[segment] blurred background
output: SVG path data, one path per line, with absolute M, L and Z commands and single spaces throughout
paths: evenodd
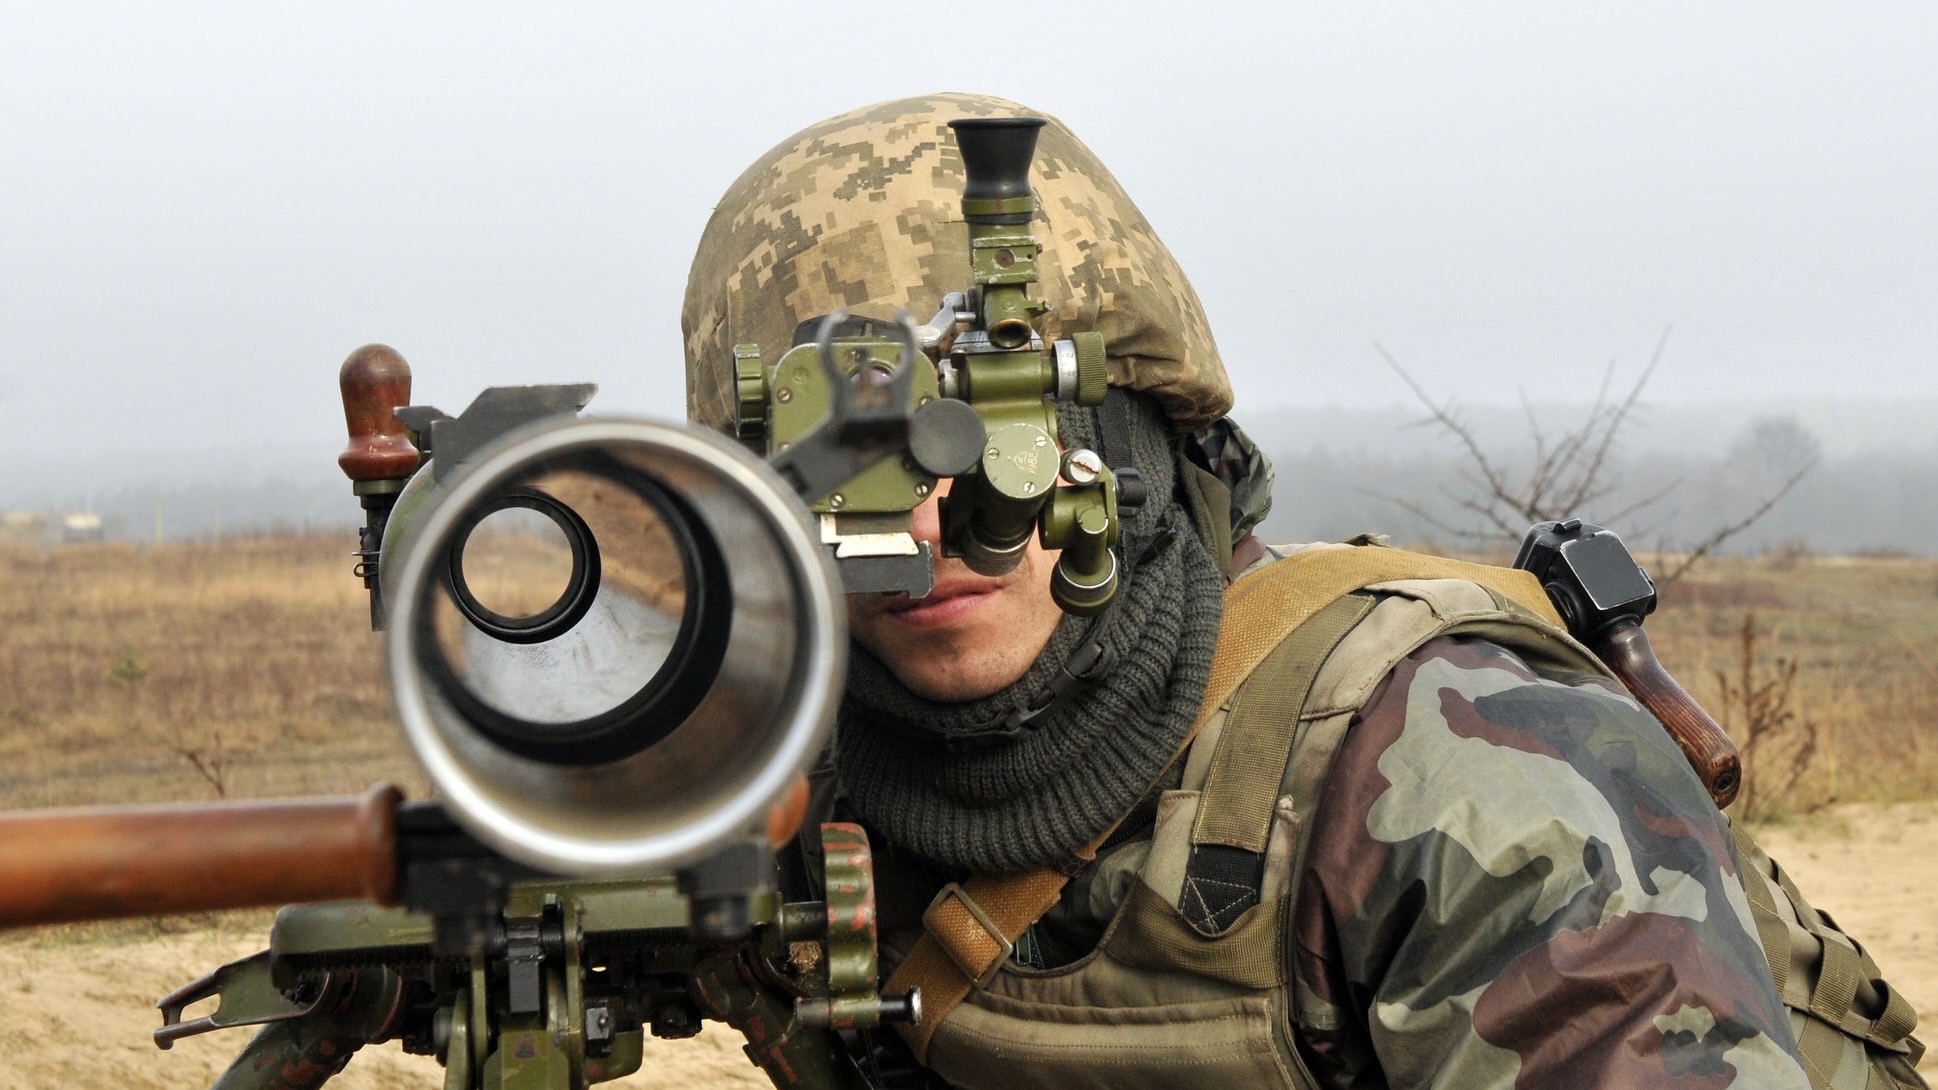
M 858 2 L 826 15 L 767 0 L 726 4 L 584 5 L 565 12 L 518 5 L 0 4 L 0 500 L 17 536 L 200 540 L 270 528 L 350 528 L 360 516 L 332 462 L 344 439 L 334 369 L 354 346 L 380 340 L 400 349 L 417 372 L 415 400 L 456 412 L 485 384 L 596 380 L 599 413 L 681 414 L 678 306 L 690 254 L 714 200 L 752 158 L 805 123 L 867 102 L 944 88 L 997 93 L 1061 117 L 1109 163 L 1193 276 L 1240 389 L 1237 415 L 1281 465 L 1271 537 L 1313 539 L 1370 531 L 1457 545 L 1489 529 L 1459 509 L 1472 461 L 1447 426 L 1420 423 L 1437 404 L 1502 468 L 1528 473 L 1536 435 L 1570 435 L 1647 378 L 1611 444 L 1597 514 L 1654 543 L 1687 545 L 1745 516 L 1806 464 L 1788 497 L 1725 547 L 1930 552 L 1938 531 L 1938 263 L 1937 9 L 1925 5 L 1667 4 L 1435 9 L 1292 4 L 1201 9 L 1142 2 L 939 8 Z

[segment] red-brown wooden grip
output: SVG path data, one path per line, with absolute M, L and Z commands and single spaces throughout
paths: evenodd
M 397 899 L 396 810 L 402 793 L 386 783 L 356 797 L 273 800 L 195 805 L 85 808 L 0 814 L 0 928 L 357 898 L 390 905 Z
M 407 362 L 394 350 L 378 343 L 355 349 L 340 367 L 339 382 L 350 442 L 338 459 L 339 466 L 353 482 L 407 478 L 419 465 L 419 453 L 409 440 L 407 430 L 393 410 L 410 403 L 411 375 Z
M 1741 785 L 1740 757 L 1734 744 L 1722 729 L 1659 663 L 1645 630 L 1633 621 L 1616 625 L 1594 650 L 1634 695 L 1659 720 L 1677 744 L 1720 809 L 1732 803 Z

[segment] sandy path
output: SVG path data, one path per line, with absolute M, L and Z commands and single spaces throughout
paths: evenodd
M 259 949 L 267 916 L 261 930 L 232 920 L 209 931 L 182 931 L 163 924 L 155 935 L 76 929 L 0 935 L 0 1087 L 16 1090 L 200 1090 L 211 1083 L 244 1041 L 242 1032 L 219 1033 L 184 1041 L 168 1054 L 155 1050 L 148 1036 L 157 1023 L 153 999 L 216 965 Z M 1917 1007 L 1928 1040 L 1938 1024 L 1938 851 L 1938 801 L 1877 806 L 1845 806 L 1803 825 L 1759 829 L 1759 838 L 1814 902 L 1863 940 L 1888 977 Z M 715 1088 L 767 1086 L 766 1081 L 740 1054 L 737 1034 L 716 1026 L 692 1042 L 651 1042 L 645 1070 L 610 1086 Z M 366 1049 L 331 1086 L 345 1090 L 436 1090 L 443 1074 L 434 1061 L 387 1045 Z M 1921 1065 L 1928 1074 L 1938 1073 L 1938 1053 Z

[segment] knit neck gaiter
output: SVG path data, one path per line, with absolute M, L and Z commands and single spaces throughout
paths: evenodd
M 1224 579 L 1196 534 L 1175 488 L 1174 456 L 1161 415 L 1140 397 L 1131 399 L 1131 454 L 1150 491 L 1143 510 L 1125 524 L 1119 561 L 1132 563 L 1113 608 L 1092 620 L 1065 616 L 1031 669 L 1012 686 L 979 700 L 957 703 L 932 702 L 907 691 L 879 661 L 858 647 L 851 652 L 848 686 L 837 727 L 835 762 L 841 788 L 861 818 L 896 845 L 953 868 L 1008 872 L 1067 863 L 1085 843 L 1102 835 L 1141 799 L 1178 751 L 1198 711 L 1216 642 Z M 1104 653 L 1093 680 L 1064 700 L 1048 700 L 1073 653 L 1094 641 Z M 1068 446 L 1095 444 L 1093 413 L 1066 411 L 1061 428 Z M 1047 705 L 1047 709 L 1018 726 L 1019 713 Z

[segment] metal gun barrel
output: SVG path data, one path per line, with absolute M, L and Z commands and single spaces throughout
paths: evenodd
M 344 899 L 394 903 L 397 893 L 395 813 L 402 794 L 392 785 L 380 785 L 359 796 L 181 805 L 74 808 L 0 814 L 0 928 Z

